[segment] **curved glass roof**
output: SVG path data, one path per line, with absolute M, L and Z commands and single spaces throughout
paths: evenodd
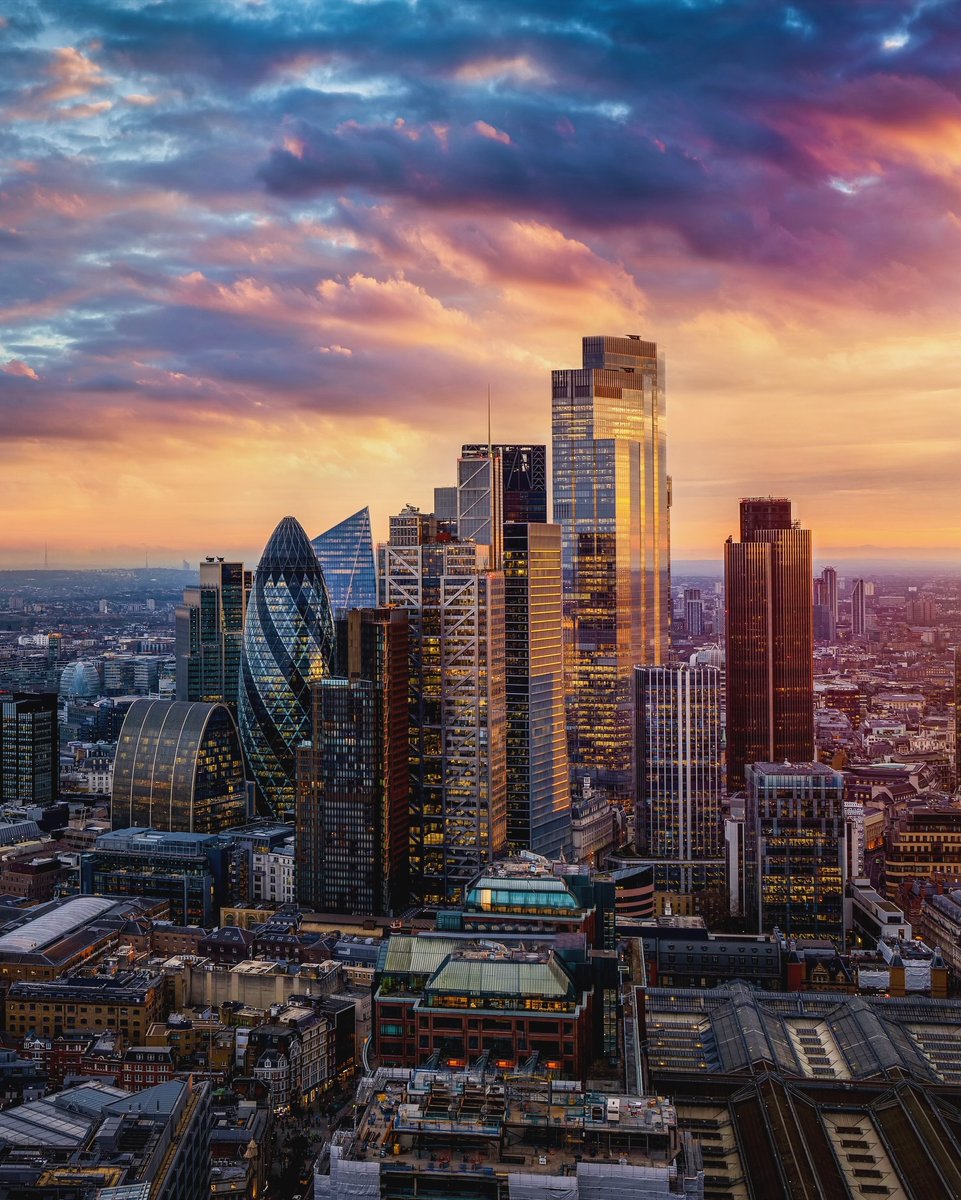
M 485 910 L 507 907 L 523 907 L 539 909 L 550 908 L 572 913 L 578 911 L 579 904 L 562 879 L 555 877 L 532 877 L 510 878 L 495 876 L 482 876 L 472 886 L 467 894 L 465 907 Z
M 66 936 L 114 907 L 115 900 L 91 896 L 76 898 L 12 931 L 0 936 L 0 953 L 32 953 Z

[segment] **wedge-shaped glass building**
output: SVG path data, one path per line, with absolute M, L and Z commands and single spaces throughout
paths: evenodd
M 334 615 L 339 618 L 352 608 L 372 608 L 376 606 L 376 574 L 369 508 L 365 507 L 314 539 L 312 543 L 322 569 Z
M 330 602 L 322 570 L 308 536 L 295 518 L 287 516 L 278 524 L 267 544 L 257 569 L 245 619 L 239 702 L 239 724 L 249 772 L 258 787 L 258 801 L 274 815 L 287 817 L 294 811 L 296 746 L 310 737 L 311 683 L 333 673 L 336 643 Z

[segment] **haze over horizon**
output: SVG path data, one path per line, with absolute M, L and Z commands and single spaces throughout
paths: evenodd
M 790 495 L 802 524 L 814 531 L 815 557 L 952 560 L 961 546 L 957 405 L 956 267 L 961 249 L 961 81 L 956 70 L 961 10 L 949 4 L 726 3 L 441 3 L 202 0 L 181 4 L 35 0 L 0 15 L 0 248 L 6 268 L 0 277 L 0 566 L 39 566 L 45 542 L 58 565 L 138 565 L 146 547 L 159 566 L 214 553 L 257 558 L 277 519 L 293 512 L 312 536 L 369 503 L 377 535 L 405 501 L 430 509 L 432 487 L 452 482 L 458 444 L 486 436 L 486 386 L 494 389 L 494 441 L 550 441 L 550 368 L 579 365 L 582 335 L 638 333 L 666 350 L 674 559 L 718 561 L 741 495 Z

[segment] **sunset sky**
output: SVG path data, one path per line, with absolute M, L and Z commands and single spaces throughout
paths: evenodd
M 94 565 L 179 562 L 211 553 L 256 557 L 279 517 L 292 512 L 313 535 L 369 502 L 378 536 L 405 501 L 431 507 L 433 485 L 452 482 L 459 443 L 486 437 L 486 389 L 493 389 L 493 439 L 550 441 L 550 368 L 579 365 L 582 334 L 642 333 L 668 353 L 669 468 L 674 478 L 673 546 L 677 558 L 719 558 L 741 494 L 789 494 L 821 557 L 919 551 L 933 558 L 961 546 L 961 4 L 822 0 L 813 3 L 525 0 L 343 2 L 339 0 L 0 0 L 0 566 L 39 563 Z

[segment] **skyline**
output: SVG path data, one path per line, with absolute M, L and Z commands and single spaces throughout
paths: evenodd
M 411 501 L 427 511 L 460 442 L 485 438 L 487 384 L 492 385 L 494 440 L 550 443 L 550 370 L 576 367 L 582 335 L 637 333 L 666 349 L 673 558 L 719 562 L 741 495 L 790 495 L 823 563 L 869 544 L 889 558 L 959 556 L 957 441 L 943 416 L 959 393 L 951 316 L 960 233 L 961 100 L 953 69 L 961 15 L 948 4 L 793 5 L 564 4 L 449 8 L 428 4 L 268 3 L 123 4 L 38 2 L 0 17 L 0 249 L 6 264 L 0 285 L 0 566 L 39 567 L 46 542 L 54 566 L 137 565 L 148 554 L 166 564 L 222 553 L 254 562 L 276 521 L 292 512 L 312 537 L 369 503 L 377 541 L 386 538 L 386 516 Z

